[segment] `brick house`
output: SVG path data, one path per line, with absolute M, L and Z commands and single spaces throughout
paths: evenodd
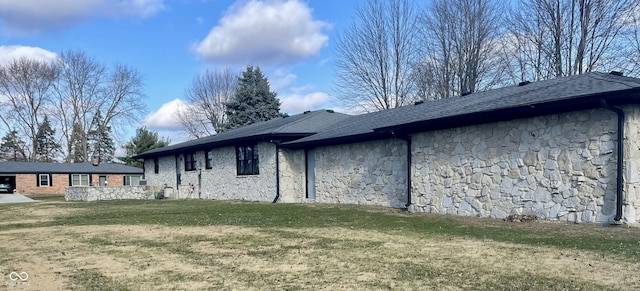
M 64 194 L 66 187 L 107 186 L 134 185 L 143 178 L 143 169 L 132 167 L 122 164 L 104 163 L 94 166 L 91 162 L 75 163 L 49 163 L 27 162 L 0 162 L 0 183 L 9 183 L 16 193 L 25 194 Z
M 534 214 L 542 219 L 578 222 L 615 222 L 637 223 L 640 204 L 640 79 L 625 77 L 617 73 L 593 73 L 536 82 L 525 82 L 512 86 L 355 116 L 346 117 L 305 132 L 290 131 L 286 139 L 278 139 L 276 132 L 265 135 L 259 128 L 269 128 L 277 124 L 280 131 L 295 127 L 303 128 L 315 121 L 298 115 L 250 126 L 144 153 L 137 157 L 145 161 L 145 173 L 150 185 L 167 183 L 172 186 L 194 188 L 201 198 L 306 203 L 338 203 L 380 205 L 420 212 L 499 218 L 512 214 Z

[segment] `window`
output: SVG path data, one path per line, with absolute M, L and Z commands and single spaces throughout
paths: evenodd
M 196 161 L 194 152 L 189 154 L 185 154 L 185 171 L 191 171 L 196 170 Z
M 49 174 L 39 174 L 38 177 L 38 186 L 41 187 L 47 187 L 51 186 L 51 178 Z
M 208 169 L 212 169 L 213 162 L 212 159 L 212 151 L 205 151 L 205 168 Z
M 142 176 L 138 175 L 125 175 L 127 176 L 123 176 L 123 185 L 126 186 L 137 186 L 139 185 L 139 181 L 142 180 Z
M 237 167 L 237 175 L 259 175 L 259 157 L 257 145 L 252 145 L 250 146 L 242 146 L 236 147 Z
M 90 186 L 89 174 L 72 174 L 71 177 L 71 181 L 70 186 Z
M 157 174 L 159 173 L 159 160 L 158 158 L 154 158 L 154 173 Z

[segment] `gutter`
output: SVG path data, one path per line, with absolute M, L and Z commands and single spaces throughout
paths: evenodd
M 616 192 L 616 213 L 614 219 L 615 222 L 619 222 L 622 217 L 623 193 L 623 176 L 624 154 L 624 145 L 623 141 L 624 135 L 624 126 L 625 116 L 623 111 L 619 108 L 613 107 L 607 104 L 605 98 L 600 99 L 600 103 L 602 107 L 617 114 L 617 169 Z
M 279 148 L 280 142 L 278 141 L 271 141 L 275 146 L 275 161 L 276 165 L 275 169 L 276 177 L 276 195 L 272 202 L 273 203 L 277 203 L 280 197 L 280 188 L 279 167 Z

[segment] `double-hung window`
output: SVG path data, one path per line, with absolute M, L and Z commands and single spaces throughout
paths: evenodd
M 258 149 L 257 145 L 249 145 L 247 146 L 240 146 L 236 147 L 237 169 L 237 175 L 259 175 L 259 156 Z
M 71 177 L 71 181 L 70 186 L 90 186 L 90 182 L 89 175 L 87 174 L 72 174 Z
M 190 154 L 185 154 L 185 171 L 192 171 L 196 170 L 196 166 L 197 166 L 196 160 L 195 153 L 188 153 Z
M 49 174 L 39 174 L 38 177 L 38 186 L 41 187 L 47 187 L 51 186 L 51 175 Z

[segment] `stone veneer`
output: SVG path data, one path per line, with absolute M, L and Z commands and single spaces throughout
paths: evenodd
M 610 222 L 615 212 L 616 174 L 616 114 L 603 109 L 576 112 L 421 133 L 413 136 L 412 184 L 413 204 L 409 210 L 459 215 L 503 218 L 510 214 L 534 214 L 542 219 L 581 222 Z M 637 157 L 637 129 L 628 130 L 627 139 L 632 138 L 636 147 L 627 151 L 635 151 L 634 155 L 626 154 L 627 158 Z M 627 126 L 637 123 L 638 109 L 628 120 Z M 626 221 L 635 222 L 635 214 L 625 217 Z M 637 173 L 637 161 L 628 161 L 634 163 L 634 172 Z M 632 189 L 637 192 L 636 185 Z
M 280 149 L 279 159 L 280 169 L 280 197 L 279 201 L 286 203 L 298 203 L 309 202 L 312 200 L 306 199 L 306 180 L 305 151 L 303 150 Z
M 153 159 L 145 159 L 145 175 L 148 185 L 161 186 L 165 184 L 173 189 L 174 194 L 169 198 L 196 198 L 229 200 L 272 201 L 276 194 L 275 157 L 275 145 L 271 143 L 258 143 L 260 175 L 237 175 L 235 146 L 230 146 L 212 149 L 210 153 L 213 161 L 212 169 L 205 169 L 205 156 L 204 151 L 197 151 L 195 154 L 201 170 L 199 179 L 197 170 L 185 171 L 184 164 L 184 155 L 178 155 L 177 172 L 181 174 L 181 185 L 176 185 L 176 156 L 159 157 L 160 170 L 158 174 L 154 173 Z M 189 187 L 193 184 L 193 192 Z M 199 185 L 203 186 L 200 192 Z
M 136 199 L 155 199 L 155 194 L 161 191 L 161 187 L 143 186 L 120 186 L 116 187 L 67 187 L 65 191 L 65 201 L 86 201 L 109 200 Z
M 382 140 L 315 148 L 316 170 L 316 201 L 323 203 L 360 204 L 389 206 L 398 208 L 405 207 L 406 200 L 407 176 L 406 141 L 399 139 Z

